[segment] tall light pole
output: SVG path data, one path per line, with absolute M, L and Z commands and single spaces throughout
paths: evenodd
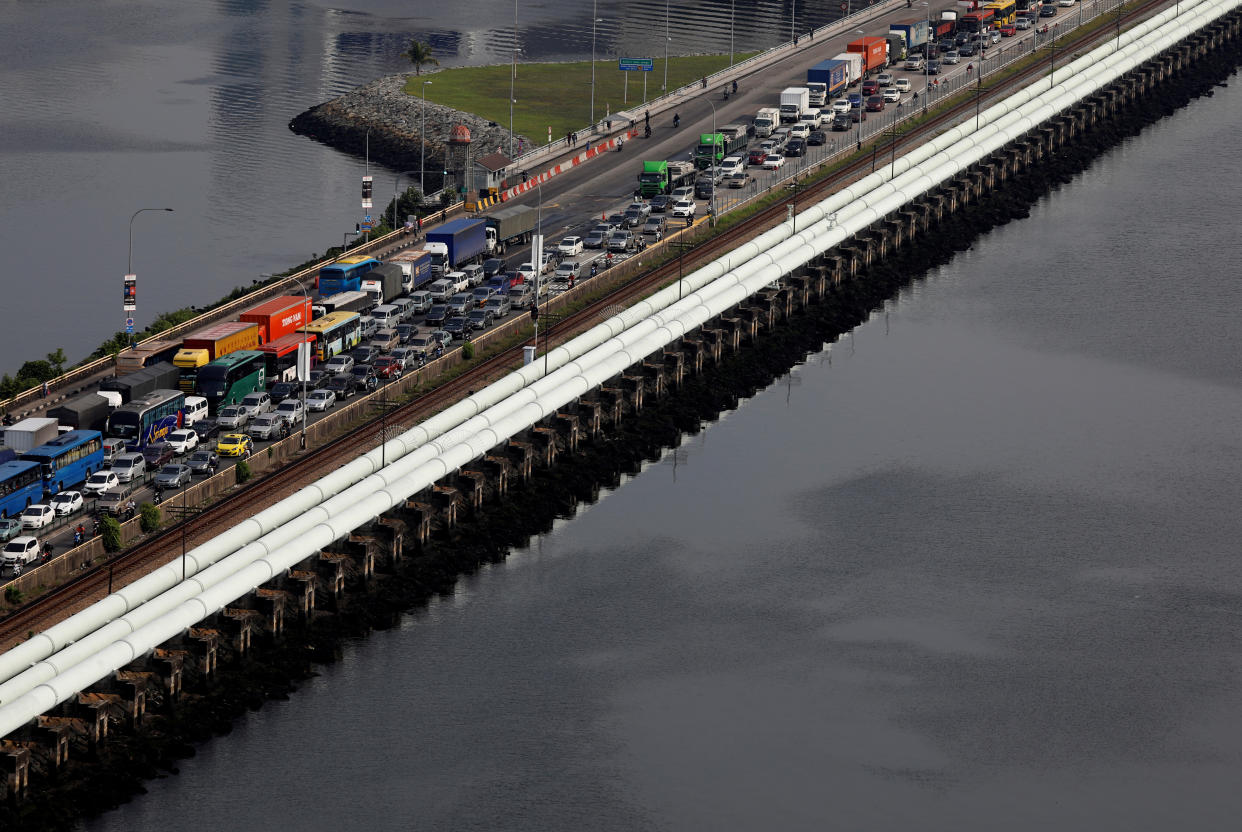
M 730 62 L 729 66 L 732 67 L 734 62 L 734 34 L 735 12 L 735 0 L 731 0 L 730 5 Z
M 128 241 L 127 269 L 124 279 L 124 286 L 125 292 L 124 297 L 123 310 L 127 315 L 127 332 L 130 336 L 130 343 L 131 349 L 137 349 L 133 331 L 133 326 L 129 322 L 133 317 L 132 313 L 136 310 L 136 276 L 133 272 L 132 263 L 132 242 L 134 221 L 139 214 L 149 211 L 157 211 L 174 212 L 172 208 L 143 208 L 134 212 L 129 222 Z
M 668 67 L 670 38 L 669 33 L 669 0 L 666 0 L 665 33 L 664 78 L 662 93 L 667 94 Z
M 301 365 L 302 354 L 305 344 L 300 344 L 298 350 L 298 373 L 302 378 L 302 393 L 301 397 L 302 411 L 302 425 L 300 441 L 300 447 L 304 450 L 306 446 L 307 412 L 307 381 L 311 362 L 307 360 L 305 368 Z M 304 326 L 309 324 L 309 294 L 301 279 L 294 278 L 302 291 L 304 298 L 303 314 L 308 316 Z M 394 215 L 395 213 L 395 201 L 394 203 Z
M 426 147 L 425 132 L 425 87 L 433 82 L 429 80 L 423 80 L 421 89 L 422 95 L 422 101 L 420 119 L 420 139 L 421 143 L 420 156 L 420 204 L 425 201 L 425 151 Z
M 860 99 L 858 125 L 857 147 L 860 151 L 862 147 L 862 125 L 865 114 L 865 102 L 861 100 L 861 84 L 860 87 Z M 855 34 L 865 35 L 864 30 L 858 29 L 854 29 Z
M 590 109 L 590 123 L 593 130 L 595 123 L 594 112 L 595 90 L 595 57 L 597 24 L 601 20 L 596 17 L 598 0 L 593 0 L 592 35 L 591 80 Z
M 792 0 L 791 5 L 791 43 L 796 43 L 796 0 Z
M 510 159 L 514 159 L 514 129 L 513 125 L 514 115 L 517 46 L 518 42 L 518 2 L 514 0 L 514 17 L 513 40 L 510 93 L 509 98 L 510 120 L 510 130 L 509 155 Z

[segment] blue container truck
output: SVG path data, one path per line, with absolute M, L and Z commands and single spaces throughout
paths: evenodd
M 427 233 L 423 248 L 430 253 L 433 273 L 438 276 L 480 259 L 487 249 L 486 221 L 482 219 L 460 218 Z
M 826 85 L 826 100 L 830 101 L 834 98 L 843 95 L 850 81 L 849 63 L 843 60 L 829 59 L 820 62 L 806 71 L 808 86 L 812 83 Z

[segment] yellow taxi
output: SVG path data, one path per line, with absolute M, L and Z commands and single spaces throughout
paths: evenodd
M 233 433 L 222 436 L 218 441 L 216 450 L 219 456 L 246 457 L 250 455 L 252 448 L 252 440 L 250 436 L 243 434 Z

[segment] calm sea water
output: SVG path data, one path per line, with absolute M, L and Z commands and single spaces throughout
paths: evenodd
M 412 36 L 431 43 L 443 66 L 508 62 L 515 48 L 513 9 L 518 11 L 516 43 L 521 60 L 583 58 L 591 55 L 591 5 L 586 2 L 469 0 L 451 4 L 356 0 L 341 7 L 317 2 L 234 0 L 186 3 L 164 0 L 29 0 L 0 7 L 0 101 L 5 115 L 0 137 L 0 235 L 9 258 L 0 334 L 0 373 L 61 346 L 76 361 L 124 326 L 120 281 L 130 262 L 130 217 L 141 207 L 173 207 L 175 214 L 143 213 L 133 223 L 132 265 L 139 278 L 136 323 L 141 330 L 158 312 L 212 302 L 232 290 L 338 245 L 359 219 L 358 186 L 365 164 L 290 133 L 286 124 L 302 110 L 382 75 L 410 69 L 400 55 Z M 695 2 L 668 2 L 672 52 L 730 51 L 730 21 L 737 50 L 763 48 L 788 37 L 791 12 L 802 30 L 839 14 L 837 3 Z M 655 0 L 601 0 L 595 52 L 601 57 L 662 54 L 666 3 Z M 377 200 L 398 184 L 391 172 L 377 172 Z
M 1242 163 L 1237 84 L 1152 127 L 1037 204 L 1029 219 L 997 229 L 862 325 L 575 517 L 394 630 L 363 640 L 287 702 L 268 704 L 134 803 L 88 825 L 95 832 L 178 829 L 721 830 L 920 829 L 924 830 L 1229 829 L 1242 809 L 1242 577 L 1238 415 L 1242 410 L 1239 237 L 1232 229 L 1242 197 L 1218 178 Z

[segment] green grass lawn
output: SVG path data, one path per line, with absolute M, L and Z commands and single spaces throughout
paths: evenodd
M 549 126 L 554 141 L 571 131 L 583 129 L 590 121 L 591 61 L 569 63 L 518 63 L 515 83 L 514 130 L 539 144 L 546 144 Z M 426 88 L 426 99 L 495 121 L 507 128 L 509 123 L 508 97 L 511 66 L 507 65 L 453 68 L 419 76 L 410 75 L 405 89 L 410 95 L 420 96 L 422 79 L 433 81 Z M 608 112 L 623 110 L 642 112 L 643 76 L 647 75 L 647 98 L 659 97 L 664 74 L 664 60 L 657 57 L 653 72 L 620 72 L 615 59 L 596 62 L 595 115 L 600 120 Z M 668 64 L 668 85 L 670 90 L 729 66 L 729 55 L 670 57 Z M 624 77 L 629 74 L 628 99 L 623 99 Z M 756 53 L 735 54 L 735 63 Z

